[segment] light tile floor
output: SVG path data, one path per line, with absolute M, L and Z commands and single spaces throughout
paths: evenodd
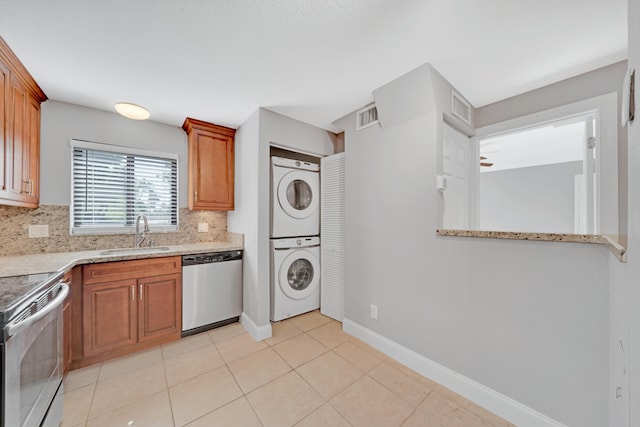
M 315 311 L 273 324 L 273 337 L 256 343 L 240 324 L 236 323 L 135 354 L 70 372 L 65 378 L 64 415 L 62 426 L 157 427 L 167 426 L 276 427 L 284 426 L 319 427 L 361 426 L 448 427 L 513 427 L 509 423 L 436 383 L 423 377 L 342 331 L 341 324 Z

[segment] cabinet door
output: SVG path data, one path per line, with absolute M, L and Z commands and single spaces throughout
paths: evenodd
M 40 149 L 40 103 L 32 97 L 27 97 L 27 103 L 26 120 L 24 136 L 22 172 L 22 181 L 28 186 L 25 190 L 25 201 L 35 207 L 39 204 Z
M 2 158 L 0 164 L 0 204 L 32 208 L 37 208 L 39 200 L 39 148 L 40 126 L 40 103 L 46 101 L 46 96 L 20 61 L 0 36 L 0 154 Z
M 12 199 L 24 203 L 20 206 L 31 207 L 37 207 L 39 199 L 40 127 L 40 103 L 28 94 L 18 81 L 11 81 L 11 91 L 13 99 L 13 117 L 11 129 L 11 144 L 12 150 L 11 171 L 11 187 Z
M 108 351 L 131 345 L 137 343 L 137 283 L 135 279 L 86 286 L 83 287 L 83 350 L 85 357 L 96 355 Z
M 181 332 L 181 274 L 172 274 L 138 279 L 138 296 L 139 300 L 138 317 L 138 341 L 142 342 L 164 336 L 174 336 L 178 338 Z
M 189 209 L 209 209 L 232 210 L 234 206 L 234 137 L 201 130 L 196 128 L 189 137 L 189 180 L 190 184 Z
M 8 198 L 8 175 L 12 172 L 8 165 L 8 161 L 11 157 L 11 152 L 9 142 L 9 123 L 10 87 L 10 76 L 9 69 L 0 61 L 0 156 L 2 156 L 0 163 L 0 198 Z
M 9 178 L 9 188 L 10 198 L 16 201 L 25 201 L 29 183 L 23 179 L 23 174 L 24 156 L 28 154 L 29 145 L 26 136 L 28 127 L 27 94 L 17 79 L 12 76 L 10 88 L 11 94 L 11 101 L 10 134 L 9 143 L 11 150 L 11 157 L 7 160 L 10 162 L 11 172 Z

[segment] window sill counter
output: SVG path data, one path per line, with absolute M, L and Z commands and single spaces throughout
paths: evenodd
M 626 262 L 626 249 L 616 241 L 613 237 L 606 235 L 593 235 L 571 234 L 549 233 L 508 232 L 498 231 L 462 230 L 440 229 L 435 231 L 438 236 L 483 238 L 515 240 L 523 240 L 556 242 L 579 243 L 598 244 L 606 246 L 615 257 L 621 262 Z

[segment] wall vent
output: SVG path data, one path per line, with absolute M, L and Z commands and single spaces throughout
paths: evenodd
M 375 105 L 370 105 L 356 112 L 356 131 L 360 130 L 378 123 L 378 113 L 377 109 Z
M 452 100 L 451 111 L 454 116 L 460 119 L 469 125 L 471 125 L 471 107 L 469 103 L 463 99 L 461 95 L 452 90 L 451 95 Z

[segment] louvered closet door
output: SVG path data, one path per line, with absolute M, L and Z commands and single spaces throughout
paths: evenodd
M 320 171 L 321 183 L 321 284 L 320 292 L 321 296 L 321 313 L 340 321 L 344 319 L 344 244 L 345 220 L 344 211 L 345 203 L 344 193 L 345 171 L 344 152 L 334 155 L 322 158 Z

